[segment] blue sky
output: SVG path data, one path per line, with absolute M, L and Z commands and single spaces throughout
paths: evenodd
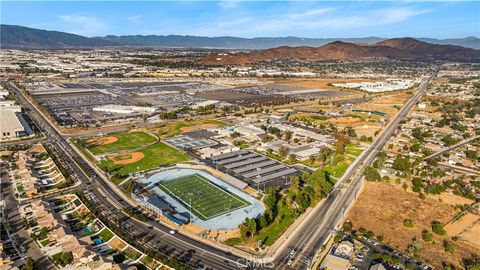
M 213 36 L 264 37 L 269 36 L 330 37 L 363 37 L 367 36 L 396 37 L 409 36 L 413 37 L 456 38 L 470 36 L 480 36 L 480 1 L 443 1 L 425 2 L 412 0 L 402 1 L 376 1 L 372 2 L 358 1 L 321 2 L 309 1 L 233 1 L 180 1 L 176 2 L 164 1 L 150 1 L 146 2 L 132 1 L 115 2 L 111 1 L 104 2 L 84 1 L 79 2 L 67 1 L 40 2 L 10 1 L 1 1 L 1 23 L 19 25 L 43 29 L 62 31 L 88 36 L 139 34 L 144 35 L 152 34 L 165 35 L 171 34 Z

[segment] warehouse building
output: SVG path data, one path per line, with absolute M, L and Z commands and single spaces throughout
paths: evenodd
M 21 137 L 30 135 L 32 133 L 30 129 L 25 121 L 21 115 L 17 115 L 14 110 L 10 109 L 7 107 L 0 107 L 0 141 L 6 141 L 15 140 L 21 138 Z
M 146 113 L 148 114 L 153 113 L 157 110 L 153 107 L 144 107 L 134 106 L 118 105 L 108 104 L 110 105 L 105 105 L 97 107 L 92 108 L 93 111 L 110 113 L 125 114 Z

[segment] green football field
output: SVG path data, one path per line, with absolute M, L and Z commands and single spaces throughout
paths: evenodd
M 193 215 L 194 214 L 202 220 L 207 220 L 233 211 L 244 207 L 250 205 L 250 203 L 236 195 L 224 190 L 199 174 L 194 174 L 177 178 L 161 183 L 157 184 L 157 186 L 167 193 L 180 199 L 186 206 L 189 210 L 191 203 Z

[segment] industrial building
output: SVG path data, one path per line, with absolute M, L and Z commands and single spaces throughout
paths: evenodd
M 21 115 L 16 113 L 18 110 L 18 106 L 13 106 L 11 107 L 0 107 L 0 141 L 8 141 L 20 139 L 21 137 L 34 135 L 32 131 L 26 122 Z
M 381 82 L 361 82 L 341 83 L 337 83 L 331 84 L 335 87 L 351 89 L 358 89 L 363 91 L 376 93 L 380 92 L 384 92 L 402 90 L 412 88 L 415 82 L 411 80 L 389 79 L 385 80 L 387 81 Z
M 97 107 L 92 108 L 93 111 L 102 112 L 112 113 L 125 114 L 146 113 L 148 114 L 153 113 L 157 110 L 153 107 L 146 107 L 132 106 L 120 105 L 108 104 L 110 105 L 105 105 Z

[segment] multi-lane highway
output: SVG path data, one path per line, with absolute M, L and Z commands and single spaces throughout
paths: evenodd
M 316 208 L 311 214 L 313 217 L 297 231 L 302 232 L 290 237 L 288 247 L 276 257 L 275 262 L 282 269 L 290 267 L 284 263 L 292 258 L 294 269 L 307 269 L 313 264 L 316 255 L 319 250 L 332 234 L 339 223 L 342 219 L 349 206 L 354 202 L 362 185 L 362 175 L 363 169 L 370 165 L 373 161 L 378 151 L 381 151 L 388 140 L 398 127 L 401 120 L 403 120 L 414 105 L 418 102 L 425 92 L 429 83 L 435 75 L 435 73 L 422 82 L 418 90 L 414 95 L 397 114 L 380 134 L 368 149 L 365 150 L 349 168 L 339 181 L 335 185 L 333 190 L 320 207 Z
M 153 220 L 143 223 L 128 217 L 122 210 L 124 207 L 133 206 L 131 202 L 119 191 L 112 187 L 108 179 L 78 153 L 58 131 L 55 127 L 21 92 L 15 85 L 11 84 L 10 90 L 15 92 L 22 106 L 27 109 L 30 116 L 39 126 L 49 141 L 65 160 L 75 177 L 81 181 L 82 187 L 102 211 L 105 216 L 120 217 L 130 224 L 124 225 L 152 236 L 150 240 L 143 245 L 157 248 L 161 245 L 167 245 L 174 248 L 177 252 L 193 250 L 197 252 L 190 252 L 192 262 L 200 260 L 202 265 L 215 269 L 244 269 L 249 258 L 243 258 L 188 236 L 178 233 L 173 235 L 169 234 L 170 228 Z M 345 212 L 355 199 L 361 188 L 361 171 L 372 163 L 378 151 L 382 149 L 386 142 L 397 128 L 400 122 L 423 95 L 433 75 L 421 84 L 417 92 L 387 126 L 369 148 L 362 153 L 336 184 L 331 194 L 311 214 L 310 218 L 304 221 L 296 232 L 288 237 L 286 248 L 279 249 L 274 258 L 259 258 L 263 260 L 273 262 L 264 265 L 257 263 L 256 266 L 278 269 L 287 268 L 283 263 L 294 249 L 294 268 L 299 269 L 308 268 L 313 262 L 316 253 L 332 233 L 332 231 L 342 219 Z

